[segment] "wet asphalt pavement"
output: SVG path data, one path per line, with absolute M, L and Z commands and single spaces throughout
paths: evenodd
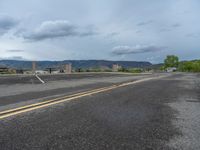
M 112 150 L 121 150 L 128 149 L 132 150 L 139 149 L 137 150 L 178 149 L 200 149 L 199 138 L 200 140 L 200 108 L 200 74 L 173 74 L 172 76 L 143 82 L 132 85 L 93 95 L 45 108 L 0 120 L 0 150 L 6 150 L 41 149 L 43 150 L 48 149 L 81 150 L 85 149 Z

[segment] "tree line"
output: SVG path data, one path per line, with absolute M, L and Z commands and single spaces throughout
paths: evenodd
M 185 72 L 200 72 L 200 60 L 186 61 L 179 61 L 179 60 L 178 56 L 172 55 L 168 55 L 164 61 L 164 66 L 160 69 L 165 69 L 173 67 L 177 68 L 178 71 Z

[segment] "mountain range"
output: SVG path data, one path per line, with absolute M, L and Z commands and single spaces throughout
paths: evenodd
M 107 67 L 111 68 L 113 64 L 117 64 L 123 67 L 128 68 L 142 68 L 151 66 L 153 65 L 149 62 L 143 61 L 117 61 L 99 60 L 64 60 L 62 61 L 36 61 L 37 70 L 38 69 L 44 69 L 50 67 L 54 68 L 58 68 L 62 65 L 66 64 L 71 63 L 73 68 L 92 68 L 103 67 Z M 0 60 L 0 66 L 5 66 L 10 68 L 21 69 L 31 69 L 32 67 L 32 61 L 16 60 Z

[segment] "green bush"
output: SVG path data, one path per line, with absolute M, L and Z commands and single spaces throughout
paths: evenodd
M 186 72 L 200 72 L 200 60 L 195 60 L 197 61 L 189 61 L 181 62 L 179 65 L 179 69 L 178 67 L 179 71 Z
M 128 69 L 123 67 L 118 70 L 120 72 L 135 73 L 141 73 L 143 70 L 139 68 L 128 68 Z

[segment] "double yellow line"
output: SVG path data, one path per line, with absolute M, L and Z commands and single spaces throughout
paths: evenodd
M 47 101 L 37 103 L 24 106 L 12 109 L 7 110 L 0 112 L 0 119 L 6 118 L 12 116 L 23 113 L 38 109 L 46 107 L 57 104 L 68 101 L 91 95 L 107 91 L 121 87 L 133 84 L 150 80 L 155 78 L 155 77 L 153 78 L 148 78 L 134 81 L 120 84 L 96 89 L 87 91 L 74 94 L 67 96 L 57 98 L 49 100 L 45 100 Z

